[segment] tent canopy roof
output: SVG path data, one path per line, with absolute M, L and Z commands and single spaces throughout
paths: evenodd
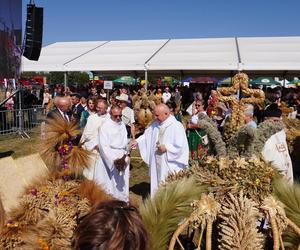
M 250 80 L 250 84 L 257 85 L 276 85 L 280 86 L 281 84 L 272 78 L 270 77 L 259 77 L 255 79 L 251 81 Z
M 249 71 L 287 71 L 300 72 L 300 37 L 293 37 L 227 38 L 178 39 L 145 40 L 103 41 L 59 42 L 43 47 L 39 61 L 31 61 L 23 57 L 23 65 L 22 71 L 88 71 L 111 72 L 138 72 L 151 71 L 172 72 L 176 71 L 195 72 L 226 72 L 242 70 Z

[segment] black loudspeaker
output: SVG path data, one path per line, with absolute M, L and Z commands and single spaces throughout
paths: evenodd
M 39 58 L 41 50 L 42 45 L 43 27 L 43 8 L 35 7 L 35 5 L 33 4 L 28 4 L 27 7 L 26 31 L 25 36 L 25 46 L 24 50 L 23 55 L 30 60 L 35 60 L 36 62 Z

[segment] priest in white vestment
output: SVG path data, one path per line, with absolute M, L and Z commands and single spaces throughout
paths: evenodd
M 293 171 L 292 162 L 289 154 L 288 147 L 286 140 L 286 134 L 283 128 L 282 130 L 276 133 L 269 138 L 265 144 L 262 152 L 263 158 L 278 170 L 284 177 L 289 183 L 293 184 Z M 279 121 L 282 113 L 280 109 L 278 108 L 277 104 L 271 104 L 265 111 L 265 119 L 275 122 Z
M 86 178 L 90 180 L 94 180 L 95 177 L 96 165 L 99 159 L 99 150 L 97 149 L 98 145 L 98 136 L 99 130 L 102 125 L 109 116 L 107 112 L 108 105 L 106 101 L 101 99 L 96 102 L 96 109 L 97 113 L 89 116 L 81 138 L 81 142 L 84 143 L 83 147 L 93 153 L 90 158 L 90 164 L 89 168 L 84 170 L 83 174 Z
M 95 177 L 95 181 L 104 188 L 104 190 L 116 198 L 128 202 L 129 200 L 129 156 L 127 156 L 128 151 L 128 147 L 127 132 L 125 125 L 121 120 L 122 112 L 120 108 L 116 106 L 112 106 L 110 113 L 110 118 L 108 118 L 100 128 L 99 137 L 99 145 L 100 157 L 96 168 Z M 124 158 L 126 163 L 125 168 L 121 171 L 118 170 L 115 164 L 115 160 L 120 159 L 125 156 L 127 157 Z
M 164 104 L 160 104 L 155 107 L 154 111 L 155 121 L 145 131 L 143 135 L 136 140 L 142 159 L 150 167 L 151 187 L 151 197 L 153 197 L 160 183 L 164 181 L 167 176 L 171 173 L 177 172 L 188 167 L 189 151 L 185 130 L 182 124 L 176 120 L 174 116 L 170 114 L 169 108 Z

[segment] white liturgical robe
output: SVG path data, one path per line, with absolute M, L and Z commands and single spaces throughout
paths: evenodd
M 288 150 L 288 148 L 286 140 L 286 135 L 284 130 L 281 130 L 275 134 L 270 137 L 266 142 L 262 151 L 262 154 L 265 160 L 271 163 L 271 165 L 278 169 L 281 174 L 286 178 L 288 182 L 292 184 L 293 182 L 293 171 L 291 159 Z
M 177 172 L 187 167 L 188 166 L 189 152 L 188 144 L 186 135 L 185 130 L 182 124 L 176 120 L 174 116 L 170 115 L 165 121 L 160 124 L 156 121 L 151 124 L 151 126 L 146 129 L 143 135 L 138 138 L 137 141 L 141 157 L 146 164 L 150 167 L 151 187 L 151 197 L 153 197 L 160 183 L 164 181 L 167 176 L 171 173 Z M 165 145 L 167 152 L 160 154 L 157 151 L 157 144 Z
M 99 137 L 99 141 L 100 157 L 96 168 L 95 175 L 95 181 L 102 186 L 104 190 L 116 198 L 128 202 L 129 200 L 129 163 L 127 160 L 127 166 L 124 172 L 119 172 L 114 165 L 115 160 L 123 157 L 127 152 L 127 144 L 128 144 L 126 127 L 122 121 L 118 123 L 108 118 L 100 128 Z
M 94 179 L 95 172 L 95 168 L 98 161 L 99 156 L 99 152 L 96 150 L 94 150 L 95 146 L 98 145 L 98 136 L 99 130 L 102 125 L 109 116 L 109 114 L 100 115 L 96 114 L 93 114 L 88 117 L 87 123 L 85 127 L 82 135 L 81 140 L 82 144 L 84 141 L 83 147 L 93 153 L 90 158 L 90 161 L 89 168 L 84 170 L 83 174 L 87 179 L 92 180 Z

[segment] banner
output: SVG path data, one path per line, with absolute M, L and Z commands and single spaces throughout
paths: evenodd
M 0 63 L 0 80 L 6 78 L 17 78 L 20 72 L 21 56 L 22 30 L 22 0 L 0 0 Z

